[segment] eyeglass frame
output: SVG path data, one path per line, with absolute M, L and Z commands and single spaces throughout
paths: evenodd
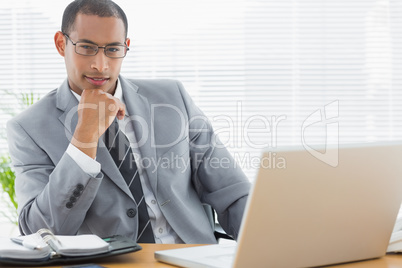
M 79 43 L 89 43 L 87 42 L 82 42 L 78 41 L 74 43 L 71 39 L 67 34 L 63 33 L 63 35 L 73 44 L 75 48 L 74 50 L 76 54 L 84 56 L 94 56 L 98 53 L 100 48 L 103 48 L 105 56 L 106 56 L 113 59 L 123 58 L 128 54 L 126 53 L 130 50 L 126 43 L 124 41 L 124 45 L 107 45 L 102 47 L 94 43 L 92 44 L 96 46 L 97 46 L 97 50 L 96 50 L 95 54 L 91 55 L 82 54 L 77 52 L 77 48 L 76 44 Z M 106 48 L 109 46 L 121 46 L 126 48 L 124 56 L 120 57 L 111 57 L 106 54 Z

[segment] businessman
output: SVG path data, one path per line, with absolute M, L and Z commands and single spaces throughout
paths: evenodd
M 10 153 L 16 173 L 15 187 L 19 206 L 19 226 L 21 234 L 30 234 L 45 226 L 60 235 L 71 235 L 91 233 L 104 237 L 116 234 L 124 235 L 143 243 L 216 243 L 212 227 L 203 207 L 204 203 L 211 205 L 217 213 L 218 219 L 226 232 L 236 238 L 238 234 L 250 186 L 247 178 L 215 135 L 210 124 L 203 114 L 195 105 L 180 82 L 172 80 L 153 80 L 127 79 L 119 75 L 123 60 L 129 50 L 130 40 L 127 36 L 128 22 L 123 10 L 111 0 L 75 0 L 64 11 L 61 30 L 55 34 L 54 40 L 57 51 L 64 58 L 68 78 L 56 89 L 50 92 L 35 104 L 8 122 L 7 129 Z

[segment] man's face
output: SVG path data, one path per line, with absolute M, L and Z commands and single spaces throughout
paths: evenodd
M 75 52 L 75 46 L 71 43 L 82 42 L 88 42 L 96 44 L 101 47 L 111 44 L 119 44 L 124 45 L 125 41 L 129 45 L 130 40 L 125 38 L 125 28 L 122 20 L 115 17 L 100 17 L 93 15 L 78 14 L 71 32 L 67 33 L 72 41 L 67 41 L 64 39 L 65 48 L 63 53 L 59 52 L 65 59 L 66 68 L 68 76 L 68 80 L 70 88 L 79 95 L 85 89 L 101 89 L 106 92 L 114 94 L 115 89 L 123 58 L 110 58 L 105 55 L 103 48 L 99 48 L 97 55 L 89 56 L 80 55 Z

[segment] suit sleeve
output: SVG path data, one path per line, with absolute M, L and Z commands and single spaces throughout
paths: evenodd
M 97 176 L 93 177 L 85 173 L 69 155 L 68 153 L 64 153 L 58 163 L 53 163 L 45 151 L 40 148 L 30 136 L 27 132 L 16 120 L 12 119 L 7 123 L 7 132 L 10 154 L 16 175 L 15 187 L 18 202 L 19 222 L 20 232 L 23 234 L 29 234 L 35 232 L 41 228 L 48 228 L 56 234 L 75 235 L 84 220 L 87 211 L 91 205 L 103 177 L 102 173 L 97 174 Z
M 192 180 L 198 194 L 202 202 L 209 204 L 214 208 L 217 213 L 218 219 L 224 230 L 236 239 L 238 235 L 248 196 L 250 189 L 250 183 L 241 168 L 215 134 L 213 129 L 209 121 L 199 108 L 195 105 L 184 89 L 181 83 L 178 83 L 187 111 L 189 123 L 189 131 L 190 153 L 192 164 Z

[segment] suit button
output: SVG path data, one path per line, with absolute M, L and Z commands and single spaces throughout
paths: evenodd
M 70 209 L 73 207 L 73 203 L 72 202 L 68 202 L 66 205 L 67 208 Z
M 79 191 L 83 191 L 84 190 L 84 186 L 82 184 L 78 184 L 76 187 L 77 190 Z
M 137 212 L 136 209 L 131 208 L 127 210 L 127 216 L 130 218 L 136 217 L 135 216 Z
M 73 196 L 72 197 L 71 195 L 70 200 L 71 203 L 75 203 L 77 200 L 77 198 Z
M 81 191 L 80 191 L 76 189 L 76 190 L 73 191 L 73 196 L 75 197 L 79 197 L 81 195 Z

